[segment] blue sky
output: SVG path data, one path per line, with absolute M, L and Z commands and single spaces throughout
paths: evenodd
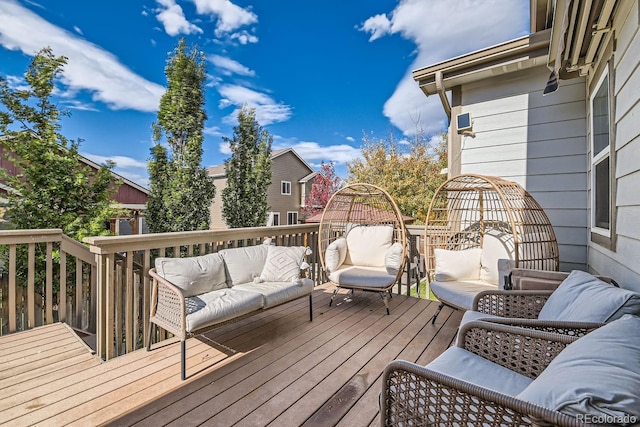
M 335 0 L 313 1 L 289 0 L 258 1 L 240 0 L 112 0 L 107 3 L 83 0 L 0 0 L 0 75 L 17 87 L 25 83 L 22 76 L 34 53 L 46 45 L 69 59 L 55 97 L 60 108 L 70 110 L 71 116 L 63 121 L 62 133 L 69 138 L 82 138 L 81 153 L 94 161 L 115 160 L 118 173 L 146 187 L 147 183 L 146 163 L 152 143 L 151 128 L 166 81 L 164 67 L 168 56 L 181 36 L 191 45 L 195 45 L 207 55 L 206 121 L 203 166 L 221 164 L 230 154 L 221 136 L 231 136 L 238 109 L 244 104 L 256 108 L 258 121 L 274 136 L 274 149 L 293 147 L 312 167 L 333 160 L 339 175 L 346 176 L 346 163 L 359 156 L 363 133 L 384 137 L 390 132 L 410 137 L 418 126 L 430 136 L 444 130 L 447 124 L 438 97 L 425 97 L 411 78 L 412 70 L 527 34 L 529 25 L 529 0 Z

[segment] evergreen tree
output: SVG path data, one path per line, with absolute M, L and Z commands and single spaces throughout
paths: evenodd
M 169 58 L 165 70 L 168 86 L 161 99 L 156 121 L 153 125 L 153 136 L 156 144 L 151 150 L 151 158 L 148 163 L 150 179 L 150 193 L 147 209 L 147 220 L 151 232 L 186 231 L 208 229 L 210 220 L 210 205 L 215 193 L 215 187 L 205 168 L 201 166 L 204 123 L 207 117 L 203 108 L 204 104 L 205 60 L 203 54 L 193 47 L 189 52 L 182 38 L 173 53 Z M 164 135 L 168 149 L 160 144 Z
M 238 124 L 234 129 L 233 139 L 223 138 L 225 142 L 229 143 L 232 154 L 225 162 L 227 181 L 227 187 L 222 191 L 223 209 L 222 214 L 227 225 L 231 228 L 263 226 L 266 224 L 268 208 L 267 199 L 267 191 L 271 181 L 271 156 L 272 136 L 260 126 L 255 117 L 255 109 L 243 107 L 238 114 Z
M 314 177 L 310 193 L 305 197 L 305 206 L 302 211 L 304 217 L 309 217 L 323 211 L 328 202 L 331 197 L 340 187 L 341 182 L 340 178 L 336 176 L 334 162 L 324 163 L 321 164 L 320 172 Z
M 12 227 L 19 229 L 30 229 L 61 228 L 66 235 L 80 241 L 85 236 L 105 233 L 104 223 L 115 211 L 110 207 L 111 197 L 118 184 L 111 173 L 112 162 L 96 171 L 82 163 L 78 151 L 81 140 L 69 140 L 61 134 L 60 118 L 69 113 L 59 110 L 51 99 L 57 79 L 67 61 L 65 57 L 55 57 L 50 48 L 44 48 L 36 54 L 24 75 L 29 88 L 24 89 L 12 89 L 5 78 L 0 79 L 0 141 L 4 155 L 18 170 L 19 174 L 14 176 L 7 170 L 0 167 L 0 180 L 12 189 L 6 196 L 8 203 L 6 214 Z

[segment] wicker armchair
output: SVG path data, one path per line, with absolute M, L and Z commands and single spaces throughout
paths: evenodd
M 383 388 L 380 400 L 382 426 L 450 425 L 538 425 L 581 426 L 586 425 L 573 417 L 551 409 L 542 407 L 480 385 L 465 381 L 429 368 L 405 361 L 396 360 L 388 364 L 383 373 Z M 566 346 L 575 341 L 576 337 L 477 321 L 466 324 L 462 329 L 457 347 L 534 380 Z

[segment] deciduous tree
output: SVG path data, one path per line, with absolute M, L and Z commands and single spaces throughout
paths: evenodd
M 447 152 L 446 133 L 429 140 L 419 131 L 412 139 L 399 141 L 392 135 L 385 139 L 379 139 L 372 135 L 363 137 L 363 144 L 361 148 L 362 158 L 356 159 L 348 164 L 348 182 L 364 182 L 377 185 L 385 189 L 394 199 L 403 214 L 414 217 L 420 222 L 425 220 L 430 201 L 436 190 L 446 179 L 446 175 L 440 173 L 447 164 Z
M 260 126 L 255 117 L 255 109 L 244 107 L 238 112 L 238 125 L 234 127 L 233 139 L 223 138 L 229 145 L 232 153 L 231 157 L 225 161 L 225 167 L 227 179 L 227 185 L 222 192 L 223 208 L 222 214 L 227 225 L 231 228 L 262 226 L 266 224 L 268 211 L 267 192 L 268 188 L 271 183 L 271 156 L 272 136 Z
M 215 187 L 212 179 L 201 165 L 204 123 L 207 117 L 203 108 L 204 104 L 205 62 L 204 55 L 195 48 L 187 49 L 184 39 L 181 39 L 173 53 L 169 58 L 165 70 L 168 87 L 161 99 L 156 121 L 153 125 L 153 137 L 155 142 L 148 165 L 150 180 L 150 193 L 147 210 L 147 220 L 151 232 L 164 232 L 209 229 L 210 215 L 209 208 L 215 194 Z M 163 137 L 168 148 L 162 145 Z
M 309 217 L 323 211 L 332 195 L 340 188 L 341 180 L 335 173 L 334 162 L 324 163 L 323 161 L 319 172 L 313 179 L 311 190 L 305 199 L 305 206 L 302 210 L 304 217 Z

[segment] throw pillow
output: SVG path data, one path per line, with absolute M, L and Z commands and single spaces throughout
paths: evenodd
M 626 313 L 640 315 L 640 294 L 608 284 L 588 273 L 574 269 L 552 294 L 539 313 L 538 319 L 543 320 L 580 321 L 591 322 L 607 322 L 619 318 Z
M 500 280 L 498 266 L 498 259 L 514 259 L 514 242 L 513 235 L 499 230 L 489 229 L 484 234 L 482 246 L 480 279 L 492 284 L 498 285 Z
M 264 266 L 260 276 L 261 279 L 266 282 L 286 282 L 295 281 L 300 278 L 300 271 L 306 251 L 307 247 L 295 247 L 269 246 L 269 248 Z
M 613 423 L 630 424 L 640 421 L 640 318 L 630 315 L 625 316 L 599 328 L 567 346 L 530 385 L 517 396 L 520 399 L 574 416 L 590 415 L 607 424 Z M 590 422 L 599 423 L 595 419 Z M 583 418 L 586 423 L 590 420 Z
M 344 262 L 346 258 L 347 252 L 347 245 L 345 237 L 339 237 L 328 246 L 325 252 L 325 266 L 329 273 L 337 270 Z
M 477 280 L 480 278 L 481 256 L 482 251 L 479 247 L 463 250 L 455 250 L 435 249 L 435 280 L 441 282 L 445 281 L 468 280 Z
M 348 263 L 359 266 L 384 267 L 386 250 L 387 251 L 392 243 L 394 228 L 389 225 L 359 225 L 351 228 L 346 236 L 348 251 Z
M 385 264 L 386 270 L 389 275 L 397 275 L 400 268 L 402 264 L 403 248 L 402 243 L 396 242 L 388 249 L 385 255 Z
M 155 260 L 155 265 L 157 273 L 165 279 L 181 289 L 185 297 L 191 297 L 215 290 L 227 288 L 224 262 L 221 256 L 217 253 L 213 253 L 202 256 L 183 258 L 168 258 L 160 257 Z

